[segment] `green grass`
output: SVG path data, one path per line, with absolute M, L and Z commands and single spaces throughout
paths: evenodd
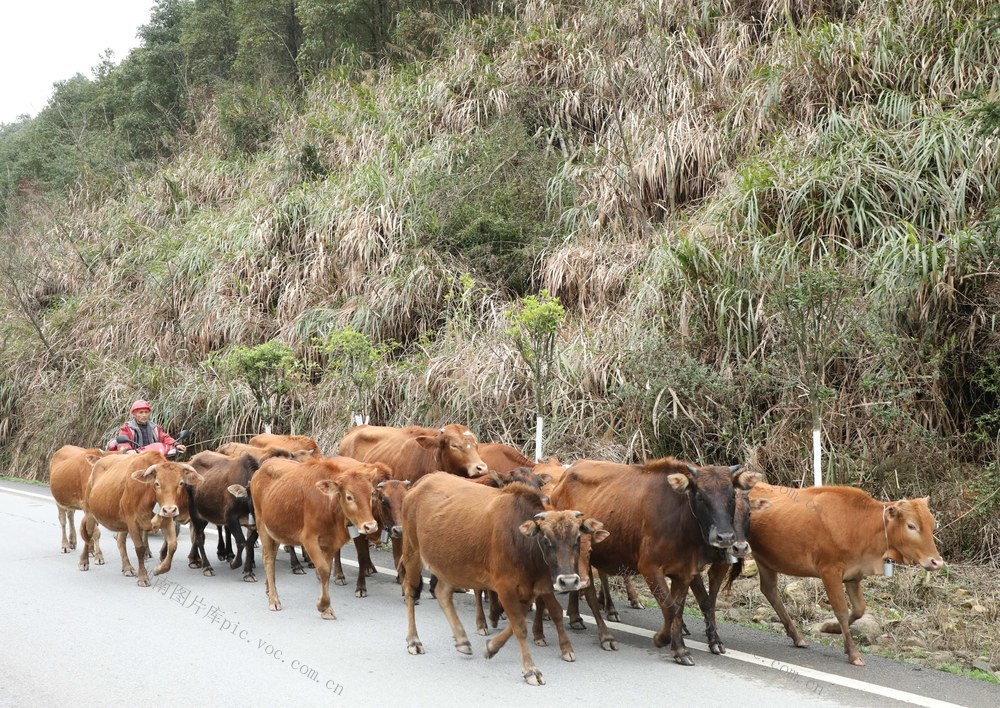
M 953 674 L 959 675 L 993 684 L 1000 685 L 1000 678 L 995 673 L 987 672 L 974 668 L 964 668 L 955 664 L 949 664 L 945 663 L 935 667 L 939 670 Z
M 28 479 L 7 475 L 0 475 L 0 480 L 6 481 L 17 482 L 23 484 L 30 484 L 40 486 L 48 486 L 48 482 L 41 480 Z

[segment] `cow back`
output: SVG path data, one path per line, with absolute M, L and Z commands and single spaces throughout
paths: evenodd
M 82 508 L 85 488 L 97 458 L 103 457 L 103 453 L 97 449 L 89 449 L 66 444 L 54 453 L 49 465 L 49 481 L 51 494 L 59 505 L 76 509 Z
M 494 470 L 500 473 L 506 473 L 520 467 L 534 467 L 536 463 L 513 447 L 498 443 L 479 443 L 478 448 L 479 455 L 489 470 Z
M 280 435 L 265 433 L 253 437 L 249 442 L 250 446 L 262 448 L 276 448 L 292 452 L 307 452 L 319 458 L 320 454 L 317 442 L 308 436 L 296 435 Z

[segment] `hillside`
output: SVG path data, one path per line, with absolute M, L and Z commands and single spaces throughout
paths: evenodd
M 243 2 L 162 2 L 137 55 L 93 78 L 67 81 L 43 116 L 0 130 L 0 166 L 4 166 L 0 400 L 0 461 L 17 476 L 44 479 L 48 457 L 61 443 L 102 444 L 139 394 L 156 402 L 158 419 L 172 431 L 189 426 L 206 446 L 274 424 L 278 430 L 312 434 L 330 450 L 357 409 L 383 424 L 466 422 L 480 437 L 528 448 L 535 420 L 529 373 L 507 331 L 521 298 L 547 289 L 566 309 L 547 414 L 546 450 L 567 461 L 584 456 L 629 460 L 669 453 L 704 462 L 749 461 L 776 483 L 798 483 L 810 474 L 812 420 L 822 420 L 828 479 L 892 497 L 930 494 L 945 557 L 1000 562 L 1000 322 L 997 233 L 1000 144 L 984 118 L 997 95 L 998 25 L 986 0 L 576 2 L 468 3 L 446 14 L 431 3 L 377 3 L 397 11 L 362 43 L 332 43 L 318 61 L 322 1 L 296 3 L 303 35 L 294 81 L 282 83 L 280 68 L 246 76 L 247 57 L 268 56 L 239 25 Z M 344 334 L 357 332 L 376 365 L 369 380 L 348 380 Z M 191 12 L 226 12 L 240 40 L 196 36 Z M 62 99 L 87 116 L 124 94 L 130 97 L 99 129 L 58 108 Z M 183 84 L 150 73 L 168 53 L 188 69 Z M 228 46 L 236 47 L 208 81 L 205 47 Z M 172 87 L 172 98 L 141 98 L 148 87 Z

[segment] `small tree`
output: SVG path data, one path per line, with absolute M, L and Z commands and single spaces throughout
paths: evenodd
M 522 298 L 516 306 L 508 309 L 506 314 L 511 324 L 507 331 L 519 353 L 531 371 L 536 415 L 536 441 L 535 452 L 536 460 L 540 460 L 542 455 L 543 420 L 555 358 L 557 333 L 565 320 L 565 310 L 557 298 L 550 295 L 547 290 L 542 290 L 539 296 L 530 295 Z
M 294 355 L 290 347 L 276 340 L 253 347 L 236 346 L 216 359 L 217 366 L 233 377 L 241 379 L 247 384 L 255 398 L 261 418 L 265 421 L 269 432 L 276 430 L 284 405 L 295 385 L 302 377 L 303 368 L 301 363 Z
M 370 419 L 372 394 L 377 378 L 377 367 L 394 348 L 394 343 L 375 344 L 365 334 L 358 332 L 350 326 L 330 333 L 325 339 L 318 342 L 318 349 L 329 357 L 328 374 L 333 373 L 333 385 L 350 404 L 351 412 L 351 425 L 368 423 Z

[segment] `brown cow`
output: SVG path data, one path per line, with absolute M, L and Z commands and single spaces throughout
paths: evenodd
M 363 464 L 338 458 L 316 458 L 297 462 L 275 458 L 265 462 L 253 476 L 250 484 L 266 576 L 269 607 L 272 611 L 280 610 L 281 606 L 275 583 L 275 560 L 279 544 L 302 545 L 313 561 L 322 592 L 317 607 L 323 619 L 336 619 L 330 603 L 329 584 L 331 565 L 336 552 L 350 539 L 346 523 L 351 522 L 364 534 L 376 531 L 377 524 L 373 517 L 371 505 L 375 485 L 387 479 L 387 471 L 383 465 Z
M 305 452 L 316 457 L 321 456 L 317 442 L 308 436 L 296 435 L 281 435 L 265 433 L 251 438 L 249 442 L 250 446 L 262 448 L 276 447 L 293 453 L 300 452 Z
M 360 598 L 367 596 L 366 576 L 372 575 L 377 572 L 371 559 L 369 543 L 379 538 L 378 534 L 386 533 L 391 543 L 394 565 L 397 570 L 397 582 L 401 582 L 400 561 L 402 550 L 402 503 L 411 484 L 408 480 L 386 480 L 376 485 L 372 501 L 373 514 L 378 524 L 378 531 L 372 535 L 357 535 L 354 539 L 359 569 L 355 595 Z M 339 584 L 346 584 L 342 569 L 340 551 L 338 549 L 335 561 L 335 574 L 334 583 Z
M 417 427 L 397 428 L 362 425 L 349 430 L 340 442 L 339 454 L 366 462 L 381 462 L 387 464 L 392 470 L 393 479 L 415 481 L 425 475 L 435 471 L 443 471 L 466 477 L 475 477 L 487 473 L 487 467 L 478 454 L 476 436 L 464 425 L 451 424 L 437 430 Z
M 535 461 L 530 459 L 514 448 L 500 443 L 478 443 L 478 453 L 487 466 L 487 470 L 495 470 L 501 473 L 509 472 L 519 467 L 526 467 L 531 468 L 535 466 Z
M 126 552 L 126 535 L 131 535 L 137 553 L 139 569 L 137 584 L 147 588 L 150 583 L 145 565 L 146 543 L 144 534 L 162 527 L 165 544 L 160 563 L 154 570 L 155 576 L 169 571 L 177 544 L 175 522 L 185 523 L 189 520 L 187 487 L 199 484 L 203 478 L 190 465 L 167 461 L 157 450 L 138 454 L 108 455 L 97 462 L 85 488 L 81 532 L 84 546 L 79 563 L 80 570 L 89 570 L 88 556 L 93 544 L 95 527 L 98 523 L 115 532 L 122 561 L 122 573 L 130 577 L 137 576 Z
M 204 481 L 195 488 L 193 495 L 194 505 L 191 509 L 192 548 L 189 557 L 189 567 L 202 568 L 204 575 L 213 576 L 214 572 L 204 548 L 206 527 L 210 522 L 219 526 L 219 543 L 218 556 L 234 569 L 242 565 L 243 550 L 247 551 L 246 563 L 243 569 L 243 581 L 255 583 L 253 549 L 257 536 L 255 530 L 251 530 L 248 538 L 244 536 L 242 526 L 254 526 L 250 521 L 253 511 L 246 496 L 236 497 L 227 490 L 232 485 L 248 486 L 251 478 L 262 462 L 273 457 L 291 458 L 291 452 L 275 447 L 261 449 L 264 454 L 259 457 L 244 455 L 238 458 L 210 451 L 204 451 L 194 456 L 189 464 L 203 476 Z M 237 552 L 230 558 L 223 536 L 227 539 L 236 538 Z
M 76 510 L 83 508 L 84 490 L 94 465 L 103 455 L 102 451 L 95 449 L 88 449 L 70 445 L 63 445 L 53 456 L 50 462 L 49 475 L 50 491 L 57 504 L 59 521 L 62 533 L 61 544 L 61 553 L 67 553 L 77 548 L 77 539 L 74 516 Z M 93 540 L 95 561 L 99 565 L 105 562 L 98 543 L 99 533 L 95 528 L 98 537 Z
M 451 626 L 457 651 L 471 655 L 471 645 L 453 604 L 452 591 L 457 588 L 495 588 L 510 618 L 509 626 L 486 644 L 485 657 L 492 658 L 513 634 L 517 636 L 522 656 L 522 675 L 530 685 L 545 683 L 530 654 L 525 617 L 528 603 L 542 595 L 559 633 L 562 659 L 569 661 L 576 659 L 562 624 L 562 611 L 557 602 L 549 602 L 552 593 L 579 589 L 581 580 L 578 571 L 580 534 L 593 530 L 577 511 L 545 511 L 538 490 L 516 482 L 501 489 L 472 484 L 445 473 L 436 473 L 426 477 L 410 491 L 403 504 L 403 549 L 404 585 L 408 614 L 407 650 L 412 654 L 425 653 L 415 628 L 415 604 L 424 564 L 440 579 L 437 598 Z
M 772 504 L 765 512 L 751 515 L 750 542 L 759 572 L 761 590 L 777 613 L 795 646 L 805 648 L 806 642 L 785 608 L 777 587 L 777 574 L 821 578 L 837 620 L 824 626 L 824 631 L 842 633 L 848 661 L 855 665 L 864 665 L 864 661 L 850 633 L 849 626 L 864 614 L 866 605 L 861 586 L 864 577 L 883 573 L 883 559 L 920 565 L 927 570 L 939 570 L 944 564 L 933 538 L 935 523 L 926 498 L 881 503 L 863 491 L 852 487 L 818 487 L 799 489 L 759 484 L 752 492 L 753 499 L 765 499 Z M 845 595 L 845 585 L 851 606 L 849 611 Z
M 295 458 L 299 458 L 313 456 L 311 451 L 305 450 L 292 450 L 276 445 L 265 447 L 260 447 L 238 442 L 229 442 L 216 448 L 215 452 L 237 459 L 245 455 L 249 455 L 254 458 L 260 461 L 273 456 L 281 456 L 280 453 L 284 452 Z
M 613 574 L 642 573 L 659 605 L 664 619 L 664 625 L 654 638 L 654 644 L 660 648 L 670 641 L 675 661 L 683 665 L 695 664 L 682 638 L 683 607 L 689 585 L 702 568 L 715 560 L 715 549 L 728 549 L 736 539 L 733 527 L 737 488 L 751 488 L 759 478 L 753 473 L 740 471 L 740 467 L 699 467 L 670 457 L 638 465 L 627 465 L 587 460 L 578 461 L 571 466 L 550 496 L 554 507 L 580 509 L 587 515 L 603 518 L 611 540 L 594 547 L 591 558 L 594 566 Z M 612 648 L 613 639 L 598 611 L 596 616 L 602 648 Z M 664 574 L 670 578 L 671 584 L 667 589 Z

